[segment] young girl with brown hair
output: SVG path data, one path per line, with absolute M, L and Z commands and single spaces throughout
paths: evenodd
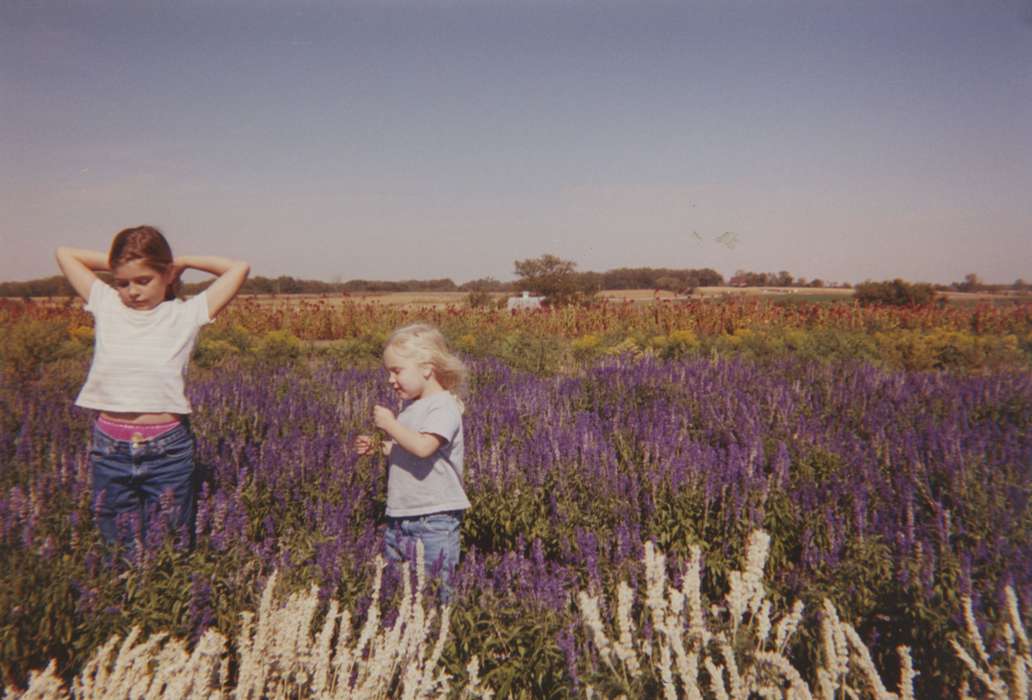
M 194 437 L 187 417 L 192 411 L 184 391 L 185 370 L 201 327 L 210 322 L 234 298 L 249 273 L 249 264 L 220 257 L 174 256 L 167 241 L 158 230 L 147 225 L 123 230 L 115 236 L 109 253 L 61 247 L 55 252 L 59 267 L 95 319 L 95 349 L 89 373 L 75 404 L 98 412 L 90 452 L 95 510 L 102 535 L 110 542 L 132 543 L 134 532 L 119 531 L 118 517 L 130 513 L 139 519 L 142 534 L 146 529 L 148 512 L 168 493 L 174 508 L 172 524 L 190 540 L 195 506 L 194 471 Z M 186 301 L 175 298 L 181 272 L 191 268 L 219 276 L 206 290 Z M 96 271 L 111 271 L 113 288 L 97 277 Z

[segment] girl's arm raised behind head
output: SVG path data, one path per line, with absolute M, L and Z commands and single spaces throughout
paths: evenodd
M 97 251 L 77 249 L 62 246 L 57 248 L 55 252 L 55 257 L 62 272 L 77 294 L 85 300 L 89 299 L 90 291 L 93 283 L 97 278 L 95 270 L 109 270 L 107 254 Z
M 219 276 L 206 290 L 209 317 L 213 319 L 236 295 L 250 272 L 250 267 L 248 263 L 215 256 L 178 256 L 175 260 L 174 264 L 178 274 L 188 268 L 196 269 Z

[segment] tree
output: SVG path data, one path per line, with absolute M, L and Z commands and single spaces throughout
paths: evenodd
M 549 304 L 557 306 L 583 301 L 593 296 L 594 290 L 590 287 L 595 283 L 594 279 L 583 277 L 576 272 L 576 263 L 550 254 L 546 254 L 535 258 L 514 261 L 514 271 L 518 278 L 517 285 L 518 290 L 532 291 L 544 296 Z
M 963 282 L 953 284 L 958 291 L 965 292 L 977 292 L 983 290 L 984 284 L 977 274 L 973 273 L 968 273 L 965 277 Z
M 681 279 L 673 276 L 664 276 L 655 280 L 654 285 L 656 289 L 678 292 L 683 291 L 684 286 Z
M 879 304 L 897 306 L 913 306 L 929 304 L 935 299 L 935 292 L 931 284 L 921 283 L 910 283 L 898 278 L 894 280 L 881 282 L 867 281 L 855 286 L 855 299 L 862 305 L 868 305 Z
M 693 289 L 697 287 L 702 287 L 723 286 L 724 282 L 722 275 L 711 268 L 698 269 L 688 270 L 684 277 L 684 289 Z
M 494 298 L 490 291 L 483 289 L 475 289 L 466 294 L 466 304 L 471 308 L 486 308 L 494 305 Z

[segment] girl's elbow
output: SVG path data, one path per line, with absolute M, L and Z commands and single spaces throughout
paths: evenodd
M 238 287 L 244 283 L 249 275 L 250 271 L 250 267 L 249 263 L 242 261 L 232 261 L 220 276 L 232 280 L 234 285 Z
M 426 459 L 432 456 L 437 450 L 437 445 L 420 445 L 419 448 L 418 453 L 416 456 L 421 459 Z
M 54 258 L 60 269 L 64 272 L 72 265 L 76 259 L 73 249 L 66 246 L 58 246 L 54 252 Z

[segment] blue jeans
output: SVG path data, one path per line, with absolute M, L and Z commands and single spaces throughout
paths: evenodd
M 454 510 L 401 518 L 388 517 L 384 541 L 385 556 L 390 561 L 414 561 L 416 556 L 416 540 L 423 542 L 425 567 L 428 578 L 436 574 L 441 579 L 440 598 L 446 603 L 450 597 L 450 578 L 458 564 L 460 552 L 460 533 L 463 510 Z
M 106 541 L 132 545 L 135 539 L 131 520 L 138 519 L 142 534 L 146 535 L 149 515 L 160 505 L 167 515 L 169 524 L 176 532 L 185 529 L 185 543 L 192 543 L 195 509 L 194 462 L 195 439 L 186 420 L 178 426 L 151 440 L 139 442 L 115 440 L 95 426 L 90 454 L 93 478 L 93 497 L 99 528 Z

